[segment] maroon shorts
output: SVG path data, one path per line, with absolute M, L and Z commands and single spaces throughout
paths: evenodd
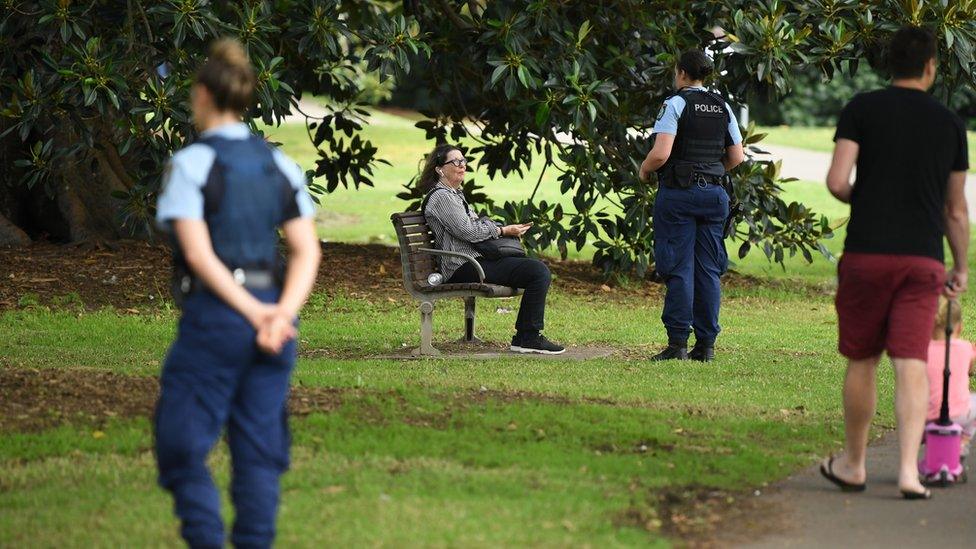
M 880 355 L 885 349 L 890 357 L 926 360 L 938 305 L 938 299 L 946 279 L 945 266 L 931 257 L 856 253 L 843 253 L 838 269 L 838 288 L 835 302 L 838 318 L 840 353 L 849 359 L 860 360 Z

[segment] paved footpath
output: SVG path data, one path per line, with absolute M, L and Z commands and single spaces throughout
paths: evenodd
M 976 481 L 943 489 L 933 488 L 934 499 L 926 501 L 906 501 L 901 498 L 896 482 L 898 450 L 895 434 L 890 432 L 868 450 L 868 489 L 861 494 L 845 494 L 824 479 L 818 471 L 819 464 L 788 479 L 759 497 L 767 500 L 762 507 L 784 515 L 775 521 L 777 530 L 741 546 L 755 548 L 797 548 L 854 547 L 858 549 L 881 548 L 976 548 Z M 748 517 L 753 527 L 760 531 L 763 517 Z
M 781 176 L 786 177 L 794 177 L 801 180 L 824 184 L 831 159 L 831 154 L 785 146 L 760 143 L 758 147 L 770 153 L 772 157 L 783 161 Z M 970 219 L 976 220 L 976 174 L 968 173 L 967 178 L 966 192 L 970 215 Z M 760 155 L 760 159 L 769 158 Z

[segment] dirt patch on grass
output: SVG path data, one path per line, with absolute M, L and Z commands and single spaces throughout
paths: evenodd
M 34 432 L 70 423 L 98 424 L 113 418 L 151 417 L 159 393 L 159 386 L 157 377 L 124 375 L 95 369 L 37 369 L 0 366 L 0 431 Z M 681 414 L 702 415 L 705 411 L 689 406 L 633 403 L 593 397 L 574 398 L 523 390 L 500 390 L 482 387 L 432 395 L 439 404 L 432 412 L 416 409 L 398 391 L 351 388 L 311 387 L 296 385 L 290 389 L 289 412 L 296 416 L 332 411 L 347 403 L 359 403 L 367 422 L 387 421 L 376 405 L 383 401 L 394 401 L 398 418 L 408 424 L 446 429 L 452 415 L 473 407 L 493 403 L 505 405 L 531 401 L 564 406 L 583 405 L 625 407 L 648 407 L 671 410 Z
M 115 417 L 150 416 L 158 393 L 158 383 L 155 378 L 120 375 L 96 370 L 48 370 L 0 368 L 0 431 L 37 431 L 68 423 L 99 423 Z
M 615 517 L 614 523 L 618 526 L 629 526 L 679 539 L 688 547 L 705 548 L 734 546 L 755 539 L 764 533 L 776 530 L 785 524 L 785 514 L 767 501 L 756 497 L 754 492 L 739 491 L 735 492 L 699 486 L 643 488 L 635 484 L 630 487 L 634 495 L 631 505 Z
M 36 305 L 77 306 L 92 309 L 111 306 L 124 311 L 135 312 L 170 302 L 171 253 L 168 245 L 134 241 L 119 241 L 107 246 L 82 246 L 60 245 L 41 242 L 22 248 L 0 247 L 0 310 Z M 381 299 L 404 295 L 401 286 L 399 255 L 396 249 L 380 245 L 330 244 L 323 246 L 322 264 L 316 284 L 315 291 Z
M 96 307 L 111 305 L 121 309 L 138 307 L 168 299 L 170 254 L 166 247 L 142 242 L 121 242 L 110 246 L 76 246 L 39 243 L 19 248 L 0 248 L 0 310 L 41 304 L 50 305 L 70 305 Z
M 170 302 L 171 251 L 166 244 L 137 241 L 119 241 L 95 246 L 60 245 L 42 242 L 19 248 L 0 247 L 0 311 L 37 305 L 79 307 L 95 309 L 107 306 L 134 313 Z M 358 244 L 328 243 L 323 246 L 323 256 L 315 291 L 374 300 L 413 301 L 403 290 L 398 248 L 381 244 Z M 663 286 L 649 280 L 605 281 L 601 272 L 586 261 L 562 261 L 546 260 L 555 276 L 554 287 L 591 301 L 623 300 L 641 297 L 657 300 L 663 296 Z M 774 286 L 780 282 L 729 273 L 723 280 L 726 287 Z M 782 282 L 795 291 L 796 283 Z
M 158 378 L 145 376 L 130 376 L 90 369 L 28 369 L 0 367 L 0 431 L 13 432 L 34 432 L 67 424 L 100 424 L 114 418 L 151 417 L 159 394 Z M 347 400 L 363 392 L 356 389 L 292 387 L 289 399 L 289 411 L 292 415 L 303 416 L 316 412 L 326 412 L 334 410 Z

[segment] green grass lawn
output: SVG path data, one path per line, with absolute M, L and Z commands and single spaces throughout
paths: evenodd
M 303 314 L 301 353 L 293 384 L 310 391 L 329 387 L 345 395 L 334 409 L 291 419 L 294 438 L 292 470 L 284 477 L 278 539 L 282 546 L 605 546 L 670 545 L 678 533 L 704 525 L 710 509 L 696 508 L 688 496 L 720 490 L 724 507 L 735 507 L 751 493 L 838 448 L 842 437 L 840 399 L 843 364 L 836 352 L 836 325 L 830 288 L 835 265 L 826 260 L 789 260 L 786 272 L 754 253 L 736 266 L 739 271 L 764 277 L 765 285 L 740 284 L 726 288 L 717 363 L 650 363 L 645 358 L 664 343 L 660 300 L 623 289 L 583 296 L 567 293 L 556 279 L 548 306 L 547 335 L 568 345 L 611 347 L 618 351 L 611 358 L 582 361 L 507 358 L 491 359 L 396 360 L 377 358 L 418 344 L 416 305 L 411 300 L 316 293 Z M 40 432 L 0 431 L 0 545 L 52 547 L 127 546 L 174 546 L 180 542 L 169 496 L 155 485 L 149 419 L 144 417 L 119 418 L 103 423 L 80 418 Z M 35 306 L 0 312 L 0 368 L 110 371 L 131 376 L 156 376 L 175 328 L 176 314 L 162 305 L 135 316 L 107 309 L 92 312 Z M 377 113 L 366 132 L 393 166 L 379 168 L 376 188 L 335 193 L 323 198 L 320 231 L 328 240 L 392 242 L 388 214 L 404 207 L 394 193 L 411 177 L 428 145 L 409 120 Z M 511 336 L 516 301 L 479 301 L 478 332 L 485 341 L 504 342 Z M 846 216 L 846 207 L 832 200 L 820 183 L 793 182 L 785 186 L 786 197 L 813 206 L 835 221 Z M 461 334 L 461 303 L 442 303 L 435 314 L 435 345 L 453 341 Z M 307 168 L 315 154 L 299 127 L 287 126 L 268 132 Z M 538 174 L 486 184 L 497 201 L 528 196 Z M 893 426 L 891 372 L 882 370 L 877 426 Z M 222 443 L 210 460 L 225 495 L 229 463 Z M 539 194 L 546 199 L 560 199 L 549 173 Z M 827 246 L 839 252 L 844 229 Z M 976 310 L 969 300 L 964 305 L 969 319 Z
M 661 303 L 634 296 L 580 298 L 556 290 L 550 305 L 549 335 L 572 345 L 611 346 L 628 352 L 615 358 L 585 361 L 534 360 L 515 357 L 485 362 L 459 359 L 407 361 L 372 358 L 417 343 L 417 323 L 413 304 L 317 295 L 303 317 L 302 354 L 294 379 L 298 386 L 354 389 L 357 393 L 336 410 L 291 420 L 295 435 L 293 470 L 285 477 L 279 536 L 283 546 L 331 544 L 396 546 L 599 545 L 618 546 L 665 542 L 669 518 L 659 505 L 661 494 L 720 489 L 734 497 L 781 477 L 836 447 L 841 436 L 838 390 L 843 367 L 834 350 L 834 322 L 829 296 L 815 291 L 754 287 L 729 290 L 724 312 L 720 362 L 708 365 L 685 363 L 652 364 L 642 359 L 665 341 L 657 320 Z M 95 426 L 82 421 L 38 433 L 0 433 L 0 537 L 15 546 L 172 545 L 178 540 L 167 494 L 155 487 L 149 421 L 138 417 Z M 162 311 L 139 317 L 107 311 L 85 313 L 36 309 L 0 313 L 0 368 L 89 368 L 135 375 L 155 375 L 173 332 L 175 316 Z M 491 342 L 508 338 L 515 313 L 495 313 L 496 302 L 481 302 L 479 334 Z M 438 305 L 435 344 L 457 338 L 462 314 L 460 304 Z M 879 424 L 892 425 L 890 376 L 884 376 Z M 212 459 L 220 484 L 227 483 L 227 455 L 221 446 Z
M 320 235 L 327 240 L 347 242 L 396 242 L 389 215 L 404 210 L 408 203 L 395 196 L 419 172 L 421 159 L 433 148 L 433 143 L 425 140 L 423 131 L 414 127 L 415 120 L 374 110 L 363 133 L 364 137 L 371 140 L 379 149 L 379 156 L 391 164 L 376 167 L 373 187 L 364 187 L 358 190 L 341 188 L 330 195 L 321 196 Z M 495 180 L 489 180 L 483 169 L 475 172 L 476 181 L 485 187 L 488 194 L 499 206 L 507 200 L 521 200 L 530 196 L 542 170 L 538 163 L 521 178 L 516 173 L 506 179 L 499 175 Z M 265 130 L 270 139 L 281 143 L 284 150 L 306 169 L 313 168 L 317 154 L 302 124 L 286 124 L 279 127 L 270 127 Z M 571 208 L 571 199 L 564 199 L 559 192 L 556 169 L 549 169 L 545 175 L 535 200 L 560 201 Z

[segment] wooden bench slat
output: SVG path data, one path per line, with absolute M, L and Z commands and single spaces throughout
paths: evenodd
M 406 235 L 427 234 L 433 235 L 432 231 L 431 231 L 427 225 L 414 225 L 412 226 L 404 227 L 402 232 Z
M 432 265 L 436 265 L 434 257 L 430 254 L 424 253 L 413 253 L 408 256 L 408 261 L 411 266 L 417 265 L 418 266 L 427 264 Z
M 406 212 L 401 214 L 394 214 L 395 221 L 399 221 L 402 225 L 407 226 L 407 225 L 426 224 L 426 217 L 420 212 Z
M 404 238 L 405 241 L 410 244 L 425 244 L 421 247 L 426 247 L 426 245 L 433 245 L 433 240 L 429 234 L 418 234 L 416 235 L 405 235 Z
M 405 231 L 400 235 L 404 237 L 409 237 L 424 236 L 433 241 L 434 236 L 433 232 L 428 229 L 424 228 L 424 230 Z
M 410 264 L 410 270 L 416 277 L 414 278 L 422 276 L 425 280 L 430 273 L 437 271 L 437 266 L 431 263 L 424 264 L 422 263 Z
M 439 293 L 456 292 L 476 292 L 482 297 L 510 297 L 519 295 L 521 291 L 517 289 L 492 284 L 478 283 L 449 283 L 433 286 L 428 285 L 425 280 L 423 283 L 418 282 L 414 284 L 415 289 L 419 291 L 433 296 Z

